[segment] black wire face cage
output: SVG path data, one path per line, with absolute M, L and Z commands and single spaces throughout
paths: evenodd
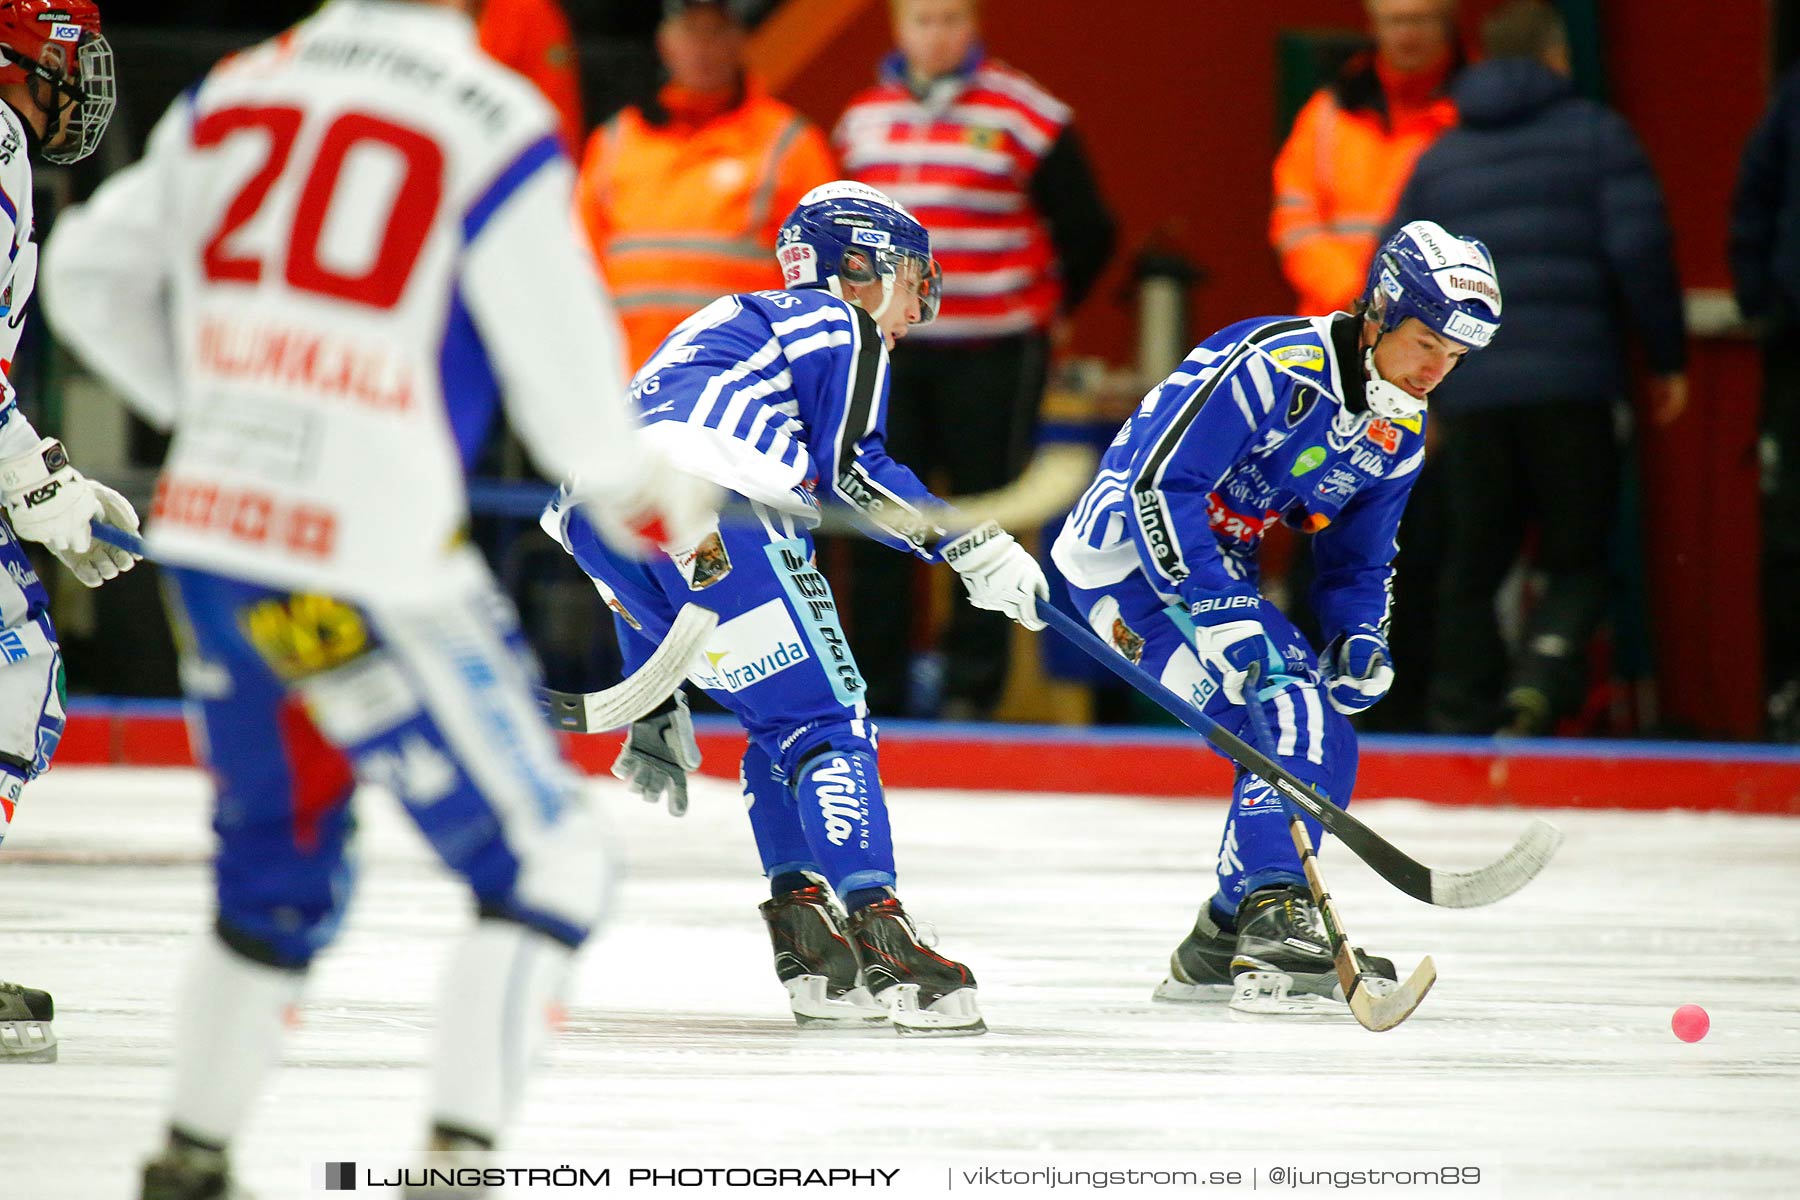
M 43 157 L 54 163 L 73 163 L 88 157 L 99 145 L 116 105 L 116 84 L 113 53 L 105 37 L 93 31 L 84 31 L 76 49 L 76 73 L 71 77 L 63 63 L 49 63 L 25 58 L 10 47 L 0 46 L 0 57 L 27 72 L 33 100 L 46 112 L 49 127 L 42 148 Z

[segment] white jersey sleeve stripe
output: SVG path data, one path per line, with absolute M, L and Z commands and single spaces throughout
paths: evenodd
M 1245 367 L 1257 391 L 1263 413 L 1267 414 L 1271 411 L 1275 402 L 1275 387 L 1267 366 L 1259 353 L 1248 358 L 1245 363 Z
M 1308 745 L 1307 746 L 1307 760 L 1316 764 L 1322 764 L 1325 732 L 1323 710 L 1316 687 L 1309 687 L 1300 688 L 1300 692 L 1306 712 Z
M 1279 735 L 1276 750 L 1277 755 L 1283 757 L 1291 757 L 1296 749 L 1298 734 L 1295 711 L 1289 692 L 1276 693 L 1275 700 L 1277 711 Z
M 1233 378 L 1231 382 L 1231 396 L 1240 410 L 1249 428 L 1254 429 L 1258 426 L 1258 419 L 1249 406 L 1248 398 L 1242 386 L 1241 380 Z
M 748 430 L 740 431 L 739 426 L 744 424 L 746 420 L 755 420 L 756 413 L 750 408 L 752 402 L 771 395 L 790 392 L 793 386 L 793 377 L 789 371 L 784 370 L 771 377 L 758 379 L 753 383 L 736 390 L 725 407 L 723 414 L 716 422 L 716 428 L 740 438 Z
M 782 353 L 779 339 L 771 337 L 757 352 L 734 368 L 709 380 L 688 419 L 689 423 L 717 426 L 717 422 L 711 419 L 713 409 L 723 391 L 772 363 Z
M 835 306 L 819 307 L 808 313 L 771 323 L 771 330 L 780 338 L 821 323 L 833 322 L 847 324 L 851 318 L 847 310 Z
M 800 338 L 786 344 L 785 349 L 786 356 L 791 363 L 809 354 L 835 346 L 846 346 L 851 344 L 852 336 L 848 329 L 823 331 Z

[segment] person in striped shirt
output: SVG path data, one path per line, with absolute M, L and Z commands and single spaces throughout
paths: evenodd
M 736 715 L 750 736 L 741 773 L 755 839 L 773 897 L 761 907 L 795 1017 L 802 1026 L 891 1025 L 901 1034 L 983 1033 L 973 972 L 923 945 L 895 894 L 894 853 L 862 677 L 845 637 L 829 584 L 816 567 L 810 534 L 822 499 L 862 514 L 872 538 L 928 562 L 947 562 L 963 577 L 971 603 L 1037 630 L 1048 586 L 1037 562 L 995 523 L 960 529 L 943 505 L 884 445 L 890 348 L 933 319 L 940 281 L 925 228 L 887 196 L 856 182 L 840 181 L 810 191 L 782 225 L 777 255 L 788 289 L 726 295 L 683 321 L 637 373 L 631 385 L 650 440 L 687 470 L 720 485 L 734 500 L 722 525 L 646 564 L 609 548 L 577 509 L 554 502 L 543 526 L 572 554 L 612 609 L 626 667 L 634 671 L 649 657 L 687 601 L 715 610 L 721 620 L 690 679 Z M 686 811 L 686 773 L 701 761 L 685 699 L 678 690 L 658 711 L 634 724 L 613 772 L 646 799 Z
M 1052 345 L 1065 335 L 1069 316 L 1088 294 L 1111 255 L 1116 234 L 1066 105 L 1021 71 L 987 55 L 978 41 L 978 0 L 894 0 L 892 11 L 898 49 L 883 62 L 878 84 L 854 99 L 838 122 L 833 140 L 848 174 L 895 197 L 933 231 L 934 249 L 945 274 L 940 317 L 896 358 L 889 443 L 896 454 L 928 476 L 942 471 L 951 494 L 966 495 L 1000 488 L 1018 476 L 1028 456 Z M 853 551 L 852 611 L 868 657 L 871 707 L 878 713 L 904 711 L 912 621 L 910 565 L 863 546 Z M 996 616 L 958 608 L 940 642 L 945 668 L 943 716 L 984 717 L 995 708 L 1007 669 L 1009 637 Z

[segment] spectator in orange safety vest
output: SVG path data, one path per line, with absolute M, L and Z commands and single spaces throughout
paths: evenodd
M 741 4 L 730 0 L 664 0 L 664 15 L 655 40 L 669 80 L 650 101 L 627 107 L 591 135 L 576 188 L 576 210 L 593 246 L 627 335 L 632 368 L 642 364 L 680 321 L 722 295 L 783 287 L 774 252 L 779 224 L 808 191 L 840 174 L 824 134 L 792 108 L 766 94 L 745 72 L 743 61 L 747 30 Z
M 1317 91 L 1300 112 L 1274 163 L 1274 204 L 1269 232 L 1285 276 L 1298 295 L 1297 313 L 1313 316 L 1348 309 L 1360 292 L 1379 240 L 1418 158 L 1457 118 L 1445 89 L 1463 62 L 1455 28 L 1456 0 L 1365 0 L 1375 48 L 1352 59 L 1331 84 Z
M 488 0 L 481 11 L 477 29 L 479 47 L 492 58 L 529 79 L 557 109 L 560 133 L 571 156 L 578 153 L 585 130 L 576 50 L 570 24 L 558 0 Z

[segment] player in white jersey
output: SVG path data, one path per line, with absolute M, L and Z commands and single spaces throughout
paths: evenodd
M 135 531 L 137 516 L 121 495 L 80 475 L 56 439 L 42 437 L 19 408 L 10 376 L 36 274 L 37 247 L 33 239 L 33 157 L 64 163 L 87 157 L 103 134 L 113 106 L 111 53 L 100 31 L 99 12 L 88 0 L 0 0 L 0 496 L 6 515 L 0 522 L 0 745 L 0 841 L 4 839 L 24 785 L 47 767 L 64 727 L 62 662 L 46 591 L 19 541 L 44 543 L 89 587 L 131 568 L 133 557 L 92 539 L 88 524 L 96 517 Z M 57 1051 L 51 1024 L 55 1008 L 48 992 L 0 982 L 0 1060 L 54 1061 Z
M 218 793 L 217 917 L 178 998 L 170 1145 L 145 1168 L 145 1200 L 190 1200 L 228 1193 L 227 1147 L 249 1112 L 313 957 L 333 937 L 351 886 L 349 793 L 358 780 L 383 784 L 474 894 L 480 919 L 451 961 L 438 1028 L 432 1100 L 433 1150 L 486 1149 L 502 1130 L 578 947 L 603 911 L 608 873 L 605 840 L 532 695 L 536 673 L 512 609 L 467 538 L 466 468 L 502 402 L 514 428 L 548 474 L 576 478 L 575 498 L 621 546 L 678 540 L 708 492 L 644 444 L 625 402 L 618 323 L 568 220 L 573 178 L 546 101 L 478 51 L 469 0 L 330 0 L 315 17 L 224 63 L 178 99 L 152 132 L 143 158 L 62 219 L 45 255 L 46 304 L 59 332 L 148 419 L 174 429 L 147 540 L 168 573 L 185 690 Z

